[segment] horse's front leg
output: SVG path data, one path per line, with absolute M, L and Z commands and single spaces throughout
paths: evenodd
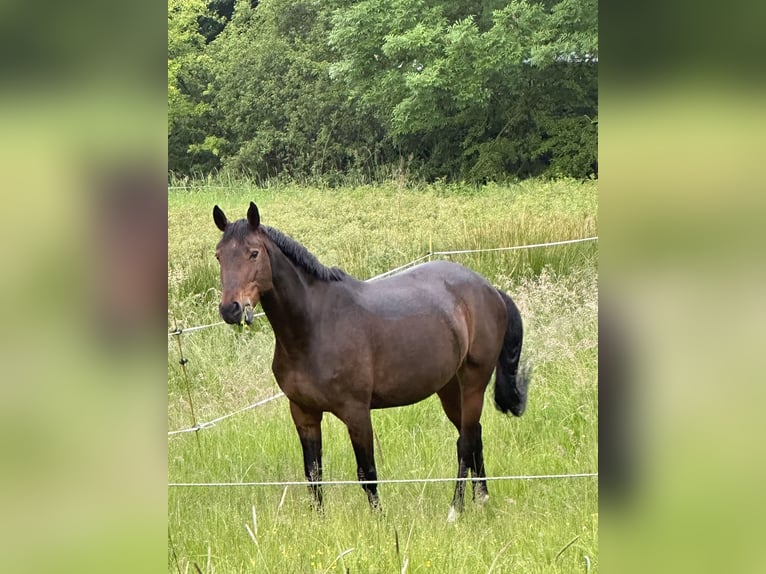
M 312 505 L 319 511 L 322 506 L 322 489 L 321 485 L 322 477 L 322 465 L 321 461 L 322 453 L 321 423 L 323 413 L 319 411 L 313 411 L 304 409 L 291 400 L 290 409 L 301 443 L 303 454 L 305 477 L 310 484 L 309 489 L 312 499 Z
M 369 407 L 365 407 L 341 418 L 347 426 L 356 458 L 358 479 L 365 482 L 362 486 L 368 497 L 369 504 L 373 510 L 380 510 L 380 503 L 377 488 L 377 475 L 374 457 L 373 434 Z

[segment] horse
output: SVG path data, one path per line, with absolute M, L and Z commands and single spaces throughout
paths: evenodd
M 322 510 L 322 441 L 321 424 L 324 412 L 332 413 L 346 425 L 355 454 L 358 476 L 372 509 L 380 509 L 370 410 L 411 405 L 437 393 L 447 417 L 460 433 L 457 442 L 458 476 L 448 518 L 452 522 L 463 510 L 466 479 L 470 470 L 473 500 L 482 505 L 488 500 L 480 420 L 486 389 L 495 370 L 494 403 L 499 411 L 521 417 L 526 407 L 529 371 L 519 365 L 523 335 L 522 321 L 519 310 L 509 295 L 491 285 L 484 277 L 459 264 L 441 260 L 423 263 L 394 275 L 369 282 L 357 280 L 336 267 L 326 267 L 302 245 L 277 229 L 262 224 L 256 203 L 250 202 L 246 218 L 231 222 L 217 205 L 213 209 L 214 223 L 223 234 L 214 253 L 219 262 L 222 291 L 219 312 L 226 324 L 252 323 L 254 305 L 260 304 L 276 336 L 272 370 L 277 383 L 289 400 L 290 412 L 302 446 L 304 470 L 313 507 Z

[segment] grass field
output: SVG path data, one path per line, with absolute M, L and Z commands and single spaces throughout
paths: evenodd
M 597 480 L 592 477 L 527 481 L 490 481 L 490 503 L 479 509 L 469 502 L 456 525 L 445 522 L 454 483 L 381 484 L 382 514 L 371 514 L 360 486 L 325 486 L 325 512 L 320 516 L 310 510 L 306 487 L 170 487 L 168 496 L 169 540 L 169 572 L 360 572 L 598 572 Z M 169 193 L 168 329 L 218 322 L 219 278 L 213 251 L 220 234 L 212 222 L 212 205 L 219 204 L 231 219 L 243 217 L 250 199 L 257 201 L 263 221 L 298 239 L 326 265 L 338 265 L 359 279 L 374 276 L 434 250 L 499 247 L 597 235 L 597 195 L 595 182 L 556 181 L 476 188 L 442 185 L 406 187 L 397 184 L 339 189 L 238 187 L 173 191 Z M 501 253 L 452 256 L 510 293 L 519 306 L 526 325 L 523 356 L 535 366 L 527 412 L 520 418 L 505 417 L 495 410 L 488 392 L 482 420 L 486 466 L 490 476 L 594 472 L 597 468 L 597 242 Z M 169 482 L 303 481 L 300 445 L 283 398 L 238 415 L 202 431 L 168 437 Z M 274 336 L 263 319 L 245 331 L 226 325 L 186 334 L 181 338 L 196 419 L 204 422 L 279 392 L 270 370 Z M 414 406 L 373 412 L 379 479 L 399 479 L 455 476 L 455 431 L 433 397 Z M 354 480 L 355 462 L 345 426 L 328 414 L 323 422 L 325 480 Z M 190 405 L 175 337 L 168 337 L 168 429 L 191 427 Z

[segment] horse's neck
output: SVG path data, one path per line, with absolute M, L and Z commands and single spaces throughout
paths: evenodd
M 272 325 L 278 345 L 289 351 L 304 344 L 310 335 L 312 323 L 312 302 L 315 298 L 313 292 L 315 282 L 302 270 L 295 266 L 277 249 L 275 254 L 270 254 L 272 273 L 273 289 L 261 295 L 261 304 L 267 317 Z

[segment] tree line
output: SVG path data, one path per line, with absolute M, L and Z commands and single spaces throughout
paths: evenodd
M 598 67 L 597 6 L 596 0 L 359 0 L 168 0 L 168 169 L 176 175 L 196 177 L 223 171 L 263 180 L 274 178 L 371 181 L 402 173 L 426 180 L 495 181 L 536 176 L 597 177 Z

